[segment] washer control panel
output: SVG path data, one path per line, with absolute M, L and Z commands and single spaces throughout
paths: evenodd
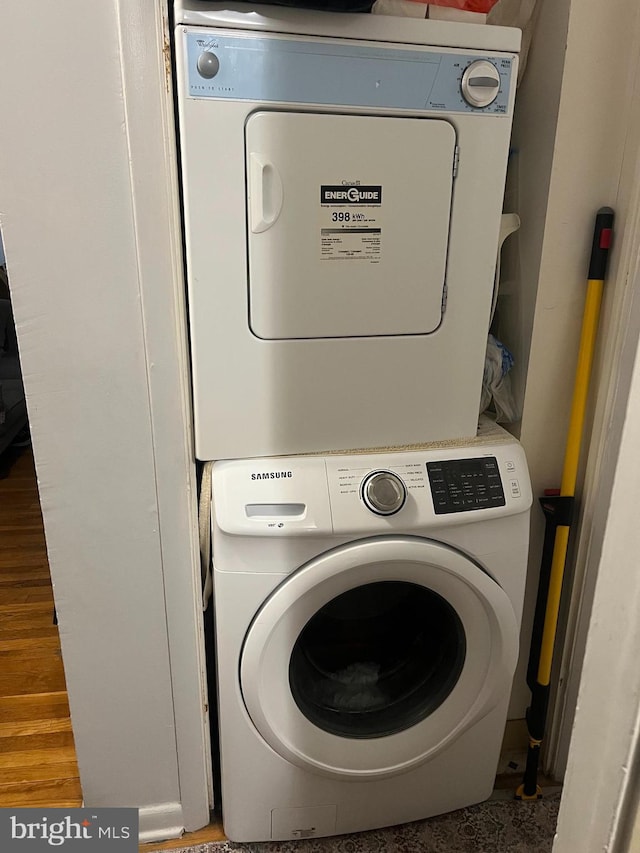
M 436 530 L 523 513 L 531 507 L 532 497 L 524 452 L 514 439 L 458 447 L 444 447 L 364 454 L 269 458 L 221 461 L 214 464 L 212 483 L 213 511 L 217 525 L 224 533 L 246 536 L 299 536 L 377 534 L 392 532 L 429 534 L 429 530 Z
M 506 501 L 496 456 L 483 457 L 427 462 L 427 468 L 434 508 L 435 515 L 506 506 Z

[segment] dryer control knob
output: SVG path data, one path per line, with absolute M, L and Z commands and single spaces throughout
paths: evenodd
M 200 54 L 196 63 L 198 72 L 203 78 L 208 79 L 215 77 L 219 70 L 220 63 L 218 58 L 214 53 L 207 51 Z
M 499 71 L 491 62 L 484 60 L 479 60 L 471 63 L 465 70 L 462 76 L 461 85 L 462 94 L 466 102 L 473 107 L 482 108 L 491 104 L 497 97 L 501 83 Z
M 407 493 L 406 486 L 399 476 L 390 471 L 383 470 L 369 473 L 364 479 L 361 486 L 361 496 L 368 509 L 379 515 L 387 516 L 397 513 L 403 506 L 406 500 Z

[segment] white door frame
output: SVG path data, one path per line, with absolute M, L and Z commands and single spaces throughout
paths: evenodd
M 633 769 L 638 761 L 638 733 L 640 726 L 640 575 L 638 560 L 640 552 L 640 526 L 637 519 L 640 502 L 640 362 L 636 351 L 615 473 L 609 499 L 609 510 L 599 564 L 576 711 L 554 853 L 595 853 L 626 850 L 631 825 L 635 818 L 638 802 Z M 637 318 L 640 289 L 640 241 L 636 241 L 636 261 L 632 284 L 635 295 L 634 312 Z
M 138 806 L 142 841 L 172 837 L 208 824 L 211 792 L 196 506 L 196 480 L 192 441 L 169 43 L 166 0 L 131 0 L 89 4 L 74 0 L 32 8 L 17 0 L 4 0 L 0 30 L 0 74 L 2 78 L 3 150 L 0 160 L 0 210 L 30 421 L 80 777 L 87 807 Z M 45 68 L 24 61 L 24 43 L 56 45 Z
M 167 0 L 117 0 L 126 128 L 130 159 L 131 191 L 138 257 L 141 303 L 145 340 L 159 520 L 164 576 L 168 636 L 175 721 L 179 781 L 184 826 L 188 831 L 201 827 L 213 801 L 206 665 L 204 648 L 197 511 L 197 489 L 192 432 L 191 399 L 182 252 L 182 240 L 168 10 Z

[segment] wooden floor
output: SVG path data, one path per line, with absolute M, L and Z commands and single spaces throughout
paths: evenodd
M 165 842 L 144 844 L 139 845 L 139 850 L 143 853 L 155 853 L 155 851 L 162 851 L 200 845 L 211 842 L 222 841 L 226 840 L 221 823 L 214 818 L 210 824 L 202 829 L 191 833 L 186 833 L 180 838 Z
M 19 807 L 36 806 L 69 807 L 81 805 L 82 799 L 74 746 L 57 628 L 53 623 L 53 599 L 32 453 L 27 449 L 15 462 L 7 478 L 0 480 L 0 807 Z

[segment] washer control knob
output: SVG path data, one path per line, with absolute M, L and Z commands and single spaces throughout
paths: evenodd
M 215 77 L 219 70 L 220 65 L 218 57 L 213 53 L 209 51 L 205 51 L 198 56 L 197 63 L 197 68 L 198 72 L 203 78 L 208 79 Z
M 362 499 L 369 510 L 379 515 L 387 516 L 397 513 L 403 506 L 406 500 L 407 493 L 406 486 L 399 476 L 390 471 L 382 470 L 369 473 L 363 480 L 361 488 Z
M 499 71 L 494 64 L 485 60 L 479 60 L 471 63 L 465 70 L 462 76 L 461 85 L 462 94 L 466 102 L 473 107 L 482 108 L 491 104 L 497 97 L 501 83 Z

